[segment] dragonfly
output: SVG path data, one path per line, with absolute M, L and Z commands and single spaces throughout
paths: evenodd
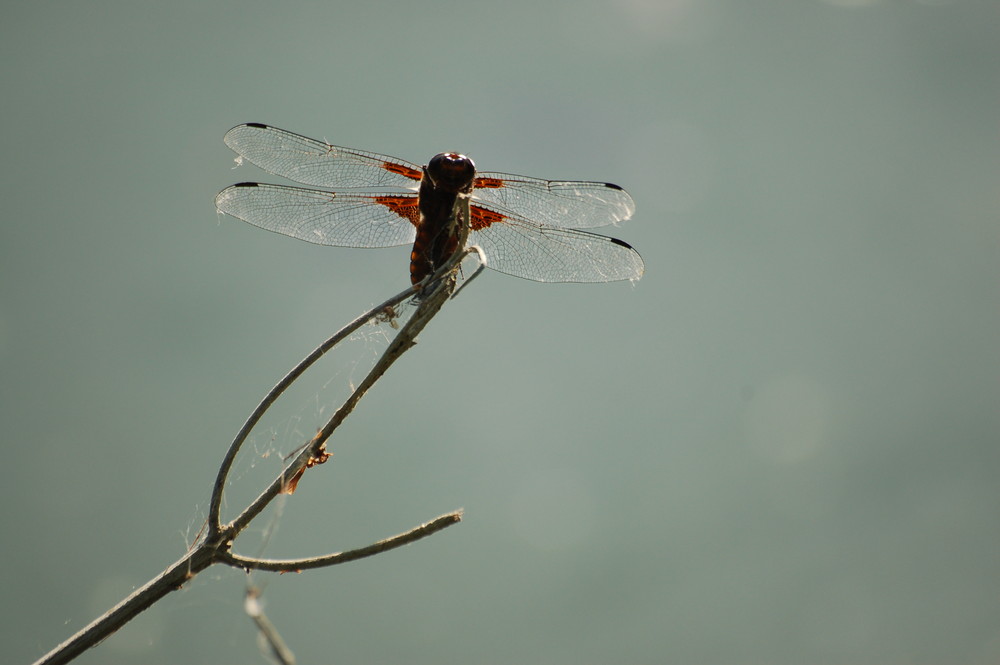
M 389 156 L 329 144 L 260 123 L 246 123 L 230 129 L 223 141 L 238 154 L 237 163 L 246 160 L 270 173 L 319 189 L 251 182 L 238 183 L 221 191 L 214 200 L 218 211 L 264 229 L 320 245 L 362 248 L 388 247 L 411 244 L 410 279 L 415 286 L 457 252 L 475 244 L 483 251 L 487 267 L 503 273 L 540 282 L 607 282 L 640 279 L 645 266 L 638 252 L 625 241 L 582 230 L 621 222 L 631 217 L 636 207 L 630 195 L 619 186 L 603 182 L 547 180 L 496 172 L 476 172 L 473 160 L 459 153 L 439 153 L 423 166 Z

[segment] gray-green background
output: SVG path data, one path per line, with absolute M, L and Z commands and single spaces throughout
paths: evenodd
M 467 521 L 426 541 L 363 562 L 297 575 L 263 578 L 267 609 L 302 663 L 995 663 L 1000 657 L 1000 223 L 1000 4 L 995 1 L 650 0 L 460 3 L 111 1 L 6 3 L 0 19 L 0 423 L 4 459 L 0 641 L 6 662 L 30 662 L 180 555 L 205 518 L 211 480 L 228 441 L 264 391 L 316 342 L 407 283 L 407 248 L 372 251 L 322 248 L 267 233 L 214 213 L 212 196 L 230 182 L 269 178 L 250 166 L 236 170 L 221 135 L 235 123 L 254 121 L 419 162 L 444 149 L 466 152 L 483 168 L 550 178 L 608 180 L 627 187 L 638 203 L 635 218 L 611 232 L 637 246 L 648 274 L 637 285 L 540 285 L 488 272 L 432 322 L 419 344 L 369 396 L 332 445 L 337 455 L 286 504 L 266 555 L 291 556 L 358 547 L 462 506 Z M 78 662 L 143 664 L 263 662 L 241 607 L 242 573 L 212 569 Z M 285 451 L 329 414 L 323 396 L 306 393 L 274 428 L 274 449 Z M 277 468 L 269 433 L 263 432 L 233 481 L 234 498 L 254 493 L 248 482 Z M 330 366 L 319 380 L 339 389 L 360 375 L 358 359 Z M 259 527 L 237 546 L 253 554 L 262 544 Z M 375 351 L 369 335 L 354 344 L 362 361 Z

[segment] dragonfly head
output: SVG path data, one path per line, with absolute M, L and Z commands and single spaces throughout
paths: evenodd
M 475 163 L 466 156 L 456 153 L 440 153 L 432 158 L 424 168 L 424 173 L 430 180 L 434 186 L 447 192 L 467 194 L 471 192 L 475 176 Z

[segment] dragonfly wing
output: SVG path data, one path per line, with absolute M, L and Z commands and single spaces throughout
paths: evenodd
M 507 274 L 541 282 L 604 282 L 639 279 L 644 271 L 644 263 L 636 250 L 621 240 L 580 230 L 541 225 L 519 216 L 477 205 L 471 208 L 472 222 L 469 245 L 478 245 L 484 250 L 488 267 Z
M 264 229 L 317 244 L 350 247 L 389 247 L 413 242 L 419 214 L 416 194 L 379 195 L 352 193 L 338 193 L 287 186 L 252 183 L 243 183 L 226 188 L 217 195 L 215 203 L 219 211 Z
M 389 188 L 418 189 L 422 174 L 420 166 L 391 157 L 332 145 L 256 122 L 235 126 L 224 137 L 225 143 L 242 157 L 268 172 L 308 185 L 333 188 Z
M 629 219 L 635 211 L 634 201 L 623 188 L 609 183 L 578 181 L 552 181 L 500 173 L 479 173 L 476 178 L 473 199 L 501 207 L 514 214 L 546 225 L 567 228 L 589 228 L 613 224 Z

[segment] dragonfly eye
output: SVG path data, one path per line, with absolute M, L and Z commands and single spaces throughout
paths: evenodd
M 470 190 L 475 177 L 475 165 L 471 159 L 458 153 L 440 153 L 432 158 L 424 170 L 435 186 L 450 192 L 466 192 Z

